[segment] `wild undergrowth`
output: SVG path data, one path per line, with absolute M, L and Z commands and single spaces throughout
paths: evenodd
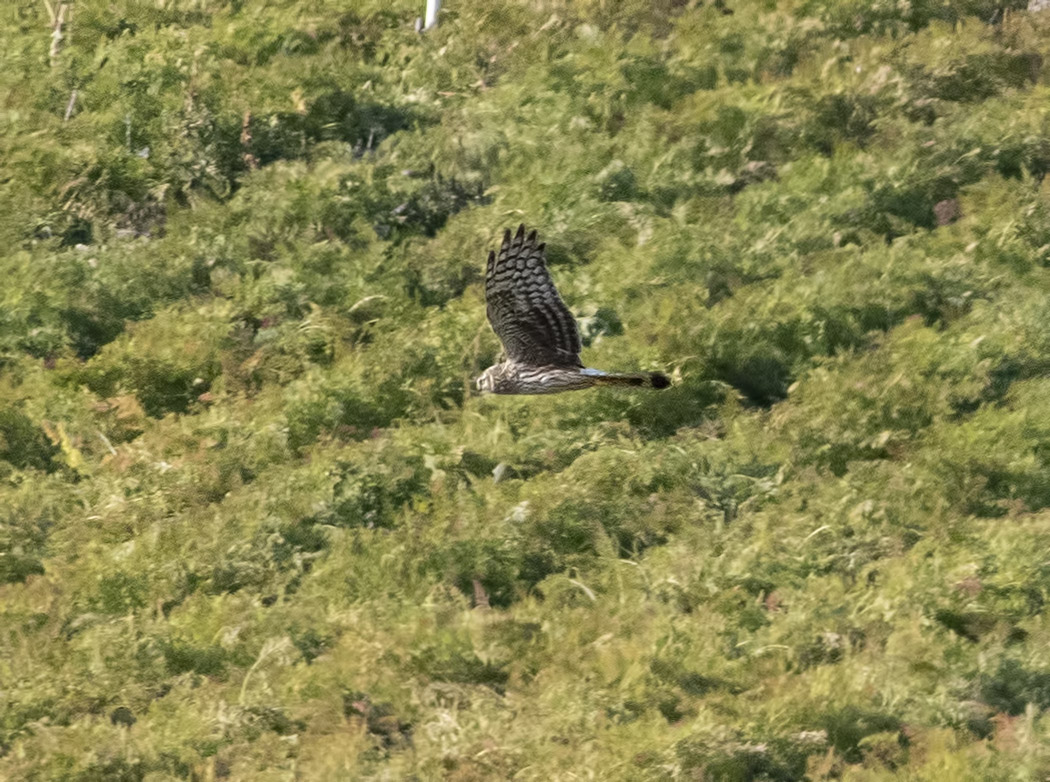
M 16 0 L 0 10 L 0 533 L 0 778 L 25 780 L 864 780 L 1034 780 L 1050 774 L 1050 230 L 1049 17 L 991 0 L 893 2 L 446 0 L 438 28 L 415 32 L 421 2 Z M 588 366 L 667 372 L 674 385 L 661 393 L 598 391 L 538 398 L 477 396 L 472 379 L 500 355 L 482 300 L 484 256 L 518 222 L 539 228 L 558 287 L 580 322 Z

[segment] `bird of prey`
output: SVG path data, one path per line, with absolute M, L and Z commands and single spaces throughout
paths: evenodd
M 503 394 L 545 394 L 603 386 L 624 386 L 662 389 L 670 385 L 669 379 L 661 373 L 617 373 L 585 368 L 580 359 L 581 342 L 576 322 L 557 292 L 546 266 L 545 244 L 537 242 L 536 230 L 526 233 L 523 223 L 512 237 L 510 230 L 505 232 L 499 253 L 490 252 L 487 263 L 485 289 L 488 319 L 505 350 L 505 360 L 487 369 L 475 382 L 480 392 Z

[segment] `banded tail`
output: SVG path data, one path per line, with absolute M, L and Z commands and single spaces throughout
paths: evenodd
M 647 387 L 655 389 L 663 389 L 670 386 L 670 379 L 661 373 L 611 373 L 603 372 L 594 376 L 594 385 L 607 386 Z

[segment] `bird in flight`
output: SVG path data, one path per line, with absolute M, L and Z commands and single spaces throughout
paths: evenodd
M 505 232 L 499 254 L 491 250 L 487 263 L 485 289 L 488 320 L 505 349 L 505 360 L 485 370 L 475 381 L 478 391 L 501 394 L 545 394 L 603 386 L 647 387 L 661 389 L 670 386 L 670 380 L 662 373 L 624 373 L 608 372 L 584 367 L 580 359 L 581 342 L 576 322 L 557 292 L 546 265 L 545 244 L 538 243 L 535 229 L 526 235 L 523 223 L 513 237 L 509 229 Z

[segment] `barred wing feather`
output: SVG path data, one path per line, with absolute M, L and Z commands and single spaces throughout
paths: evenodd
M 490 251 L 487 264 L 485 287 L 488 319 L 504 347 L 509 361 L 534 366 L 549 366 L 582 367 L 579 356 L 581 344 L 576 322 L 559 295 L 547 269 L 544 244 L 536 242 L 536 231 L 525 234 L 525 226 L 521 225 L 514 236 L 507 230 L 498 254 Z

